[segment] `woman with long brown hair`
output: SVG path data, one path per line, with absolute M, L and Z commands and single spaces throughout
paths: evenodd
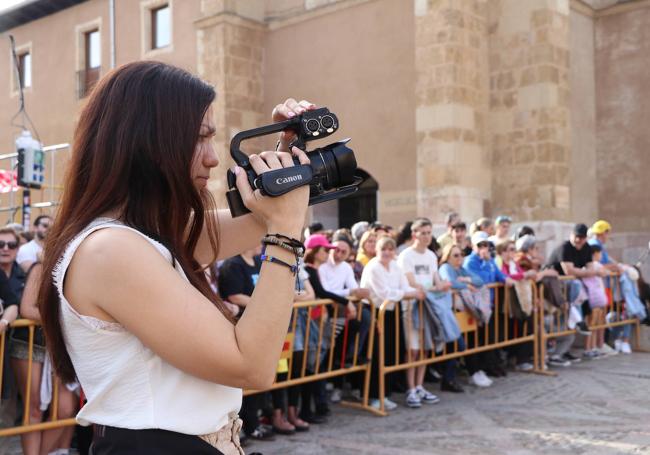
M 225 211 L 217 211 L 207 187 L 211 169 L 219 164 L 211 141 L 217 132 L 213 112 L 214 88 L 187 72 L 160 62 L 130 62 L 106 75 L 93 90 L 80 116 L 60 209 L 46 245 L 40 296 L 42 320 L 53 365 L 63 382 L 78 378 L 88 400 L 76 418 L 83 425 L 95 424 L 93 454 L 152 453 L 240 454 L 237 412 L 241 404 L 242 388 L 262 389 L 272 384 L 289 322 L 294 294 L 295 269 L 284 266 L 295 263 L 298 252 L 270 244 L 265 251 L 275 262 L 264 262 L 250 305 L 237 324 L 208 283 L 203 270 L 216 259 L 229 257 L 258 244 L 265 233 L 277 234 L 293 240 L 300 235 L 307 207 L 308 187 L 304 187 L 277 198 L 267 198 L 252 190 L 242 170 L 235 168 L 238 189 L 252 214 L 234 219 Z M 257 174 L 292 165 L 294 155 L 305 165 L 309 158 L 296 147 L 289 153 L 290 134 L 281 133 L 279 151 L 250 156 L 251 164 Z M 274 108 L 273 121 L 281 121 L 315 107 L 308 102 L 290 99 Z

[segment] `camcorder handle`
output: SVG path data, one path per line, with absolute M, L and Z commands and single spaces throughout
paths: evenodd
M 363 179 L 352 176 L 356 169 L 356 162 L 352 151 L 344 146 L 347 140 L 328 146 L 325 148 L 340 146 L 339 152 L 330 152 L 333 160 L 335 153 L 342 153 L 348 157 L 341 162 L 344 169 L 339 170 L 339 163 L 331 170 L 338 178 L 341 172 L 346 172 L 347 182 L 323 188 L 323 182 L 330 181 L 330 172 L 323 168 L 326 160 L 319 151 L 325 149 L 318 149 L 312 152 L 319 155 L 323 165 L 318 167 L 318 174 L 312 164 L 302 165 L 294 159 L 296 166 L 272 170 L 259 175 L 253 170 L 248 156 L 240 148 L 242 141 L 287 130 L 295 131 L 296 138 L 291 145 L 305 150 L 307 141 L 318 139 L 328 136 L 338 129 L 338 118 L 325 107 L 306 112 L 294 118 L 273 124 L 239 132 L 232 139 L 230 145 L 230 154 L 237 165 L 243 169 L 252 188 L 259 189 L 263 195 L 277 197 L 301 186 L 311 185 L 309 205 L 336 199 L 356 192 Z M 229 169 L 227 175 L 228 190 L 226 196 L 232 217 L 237 217 L 250 212 L 246 207 L 236 186 L 235 174 Z
M 310 165 L 301 165 L 269 171 L 258 176 L 252 168 L 248 156 L 240 150 L 240 146 L 242 141 L 283 131 L 289 129 L 298 132 L 301 119 L 297 118 L 240 132 L 235 135 L 231 141 L 230 148 L 231 157 L 246 173 L 250 184 L 253 189 L 260 189 L 262 194 L 274 197 L 284 194 L 300 186 L 310 185 L 313 174 Z M 236 179 L 234 173 L 229 169 L 227 173 L 227 181 L 229 189 L 226 194 L 232 217 L 236 217 L 250 212 L 244 204 L 240 194 L 236 187 Z

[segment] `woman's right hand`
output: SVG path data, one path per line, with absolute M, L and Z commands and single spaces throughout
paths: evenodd
M 279 197 L 262 196 L 260 189 L 253 190 L 248 181 L 246 174 L 242 168 L 236 166 L 234 170 L 236 177 L 237 187 L 247 208 L 262 222 L 266 225 L 268 233 L 278 233 L 299 239 L 305 220 L 309 196 L 309 186 L 307 185 L 297 188 Z M 250 155 L 249 160 L 252 168 L 259 175 L 272 170 L 294 166 L 293 157 L 298 157 L 300 163 L 309 165 L 310 161 L 305 152 L 294 146 L 291 154 L 286 152 L 276 152 L 266 151 L 259 154 Z

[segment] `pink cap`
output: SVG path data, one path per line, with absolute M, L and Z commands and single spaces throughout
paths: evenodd
M 327 249 L 332 249 L 337 248 L 327 240 L 327 237 L 321 234 L 315 234 L 308 237 L 305 242 L 305 247 L 308 249 L 313 249 L 317 247 L 323 247 Z

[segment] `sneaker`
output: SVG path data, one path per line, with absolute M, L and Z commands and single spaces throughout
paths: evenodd
M 273 430 L 263 425 L 259 425 L 253 432 L 248 435 L 251 439 L 258 440 L 271 441 L 275 439 L 274 437 Z
M 567 360 L 564 360 L 558 356 L 551 356 L 548 361 L 548 365 L 550 366 L 557 367 L 569 367 L 571 364 L 571 362 Z
M 333 403 L 339 403 L 342 399 L 342 393 L 341 389 L 336 388 L 334 389 L 333 389 L 331 394 L 330 397 L 330 401 Z
M 621 346 L 623 342 L 619 339 L 616 339 L 614 343 L 614 348 L 617 352 L 621 352 Z
M 388 411 L 393 410 L 398 407 L 396 403 L 392 401 L 387 398 L 384 398 L 384 407 L 385 411 Z M 381 409 L 380 404 L 380 400 L 378 399 L 371 399 L 370 398 L 369 403 L 371 407 L 378 410 Z
M 422 401 L 416 389 L 411 389 L 407 394 L 406 401 L 406 405 L 411 408 L 417 408 L 421 407 Z
M 588 327 L 586 322 L 584 321 L 580 321 L 576 323 L 576 330 L 579 334 L 587 336 L 592 334 L 590 333 L 592 333 Z
M 384 405 L 385 409 L 389 411 L 392 410 L 396 409 L 398 407 L 397 403 L 396 403 L 391 400 L 387 398 L 384 398 Z
M 630 344 L 627 342 L 622 342 L 620 352 L 624 354 L 631 354 L 632 352 Z
M 528 362 L 523 362 L 517 365 L 516 364 L 515 370 L 517 371 L 521 371 L 525 372 L 532 371 L 534 368 L 533 364 L 532 364 Z
M 487 374 L 486 374 L 484 370 L 479 370 L 479 372 L 478 372 L 483 379 L 489 382 L 490 386 L 491 385 L 493 384 L 493 380 L 489 378 Z
M 601 353 L 601 354 L 606 356 L 617 355 L 618 351 L 614 349 L 607 344 L 605 342 L 602 347 L 597 350 Z
M 439 402 L 440 401 L 439 397 L 423 388 L 421 385 L 416 387 L 416 392 L 421 401 L 428 404 L 434 404 Z
M 581 362 L 582 359 L 579 357 L 574 355 L 569 352 L 566 352 L 562 357 L 562 359 L 568 361 L 572 363 L 577 363 Z
M 595 350 L 585 351 L 583 354 L 583 358 L 585 358 L 587 360 L 592 360 L 598 357 L 599 356 L 597 351 L 594 349 Z
M 492 385 L 492 381 L 481 371 L 477 371 L 477 372 L 473 374 L 470 378 L 470 383 L 473 384 L 478 387 L 485 387 L 483 388 L 489 387 Z

